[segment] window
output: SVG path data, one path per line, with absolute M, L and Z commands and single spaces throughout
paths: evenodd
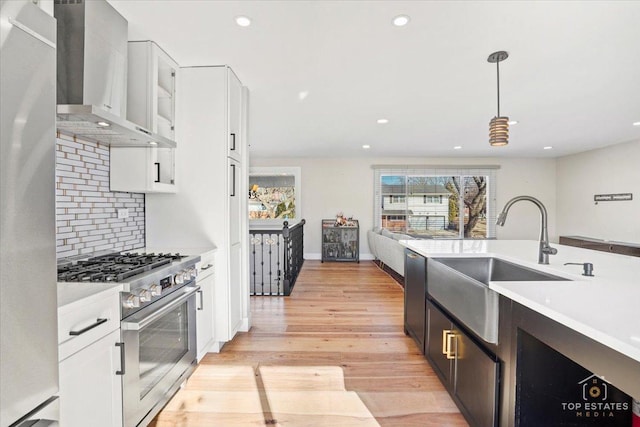
M 468 167 L 435 166 L 423 167 L 419 166 L 411 167 L 375 166 L 375 222 L 377 226 L 423 238 L 450 238 L 454 239 L 467 238 L 471 239 L 495 237 L 495 175 L 496 166 Z
M 283 168 L 251 167 L 249 173 L 249 188 L 248 213 L 251 224 L 263 224 L 272 223 L 281 225 L 286 220 L 292 224 L 302 218 L 300 210 L 300 168 L 296 167 Z

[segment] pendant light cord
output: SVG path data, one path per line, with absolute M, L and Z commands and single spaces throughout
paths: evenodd
M 496 60 L 497 72 L 497 116 L 500 117 L 500 88 L 499 69 L 499 64 L 500 60 L 498 60 L 497 62 Z

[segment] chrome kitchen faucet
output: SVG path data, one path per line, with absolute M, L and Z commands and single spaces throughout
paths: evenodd
M 509 210 L 514 203 L 524 200 L 534 203 L 539 209 L 541 213 L 541 228 L 539 242 L 538 264 L 549 264 L 549 254 L 556 255 L 558 250 L 549 245 L 548 231 L 547 226 L 547 212 L 545 206 L 536 198 L 524 195 L 515 197 L 508 201 L 499 215 L 496 224 L 500 226 L 504 226 L 507 216 Z

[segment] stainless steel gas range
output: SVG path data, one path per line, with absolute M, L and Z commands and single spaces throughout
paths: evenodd
M 196 263 L 201 260 L 199 256 L 184 256 L 177 254 L 156 254 L 116 253 L 65 264 L 60 264 L 58 268 L 58 282 L 86 282 L 88 287 L 93 283 L 121 283 L 124 290 L 121 294 L 121 342 L 117 343 L 121 352 L 121 370 L 116 373 L 122 376 L 124 427 L 148 424 L 192 372 L 196 364 L 196 295 L 201 290 L 195 283 L 196 273 Z

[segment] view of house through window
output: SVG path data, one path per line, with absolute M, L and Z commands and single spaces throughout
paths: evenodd
M 295 184 L 293 176 L 252 176 L 249 185 L 249 219 L 286 219 L 295 218 Z
M 418 237 L 437 238 L 484 238 L 493 237 L 494 224 L 488 225 L 488 208 L 490 204 L 488 192 L 491 173 L 468 175 L 461 174 L 439 175 L 396 173 L 386 174 L 382 172 L 377 174 L 378 179 L 376 197 L 379 208 L 375 210 L 378 216 L 377 222 L 380 227 Z
M 288 220 L 291 224 L 300 219 L 300 167 L 251 167 L 249 173 L 249 187 L 248 202 L 249 218 L 253 224 L 274 223 L 281 225 L 283 220 Z

